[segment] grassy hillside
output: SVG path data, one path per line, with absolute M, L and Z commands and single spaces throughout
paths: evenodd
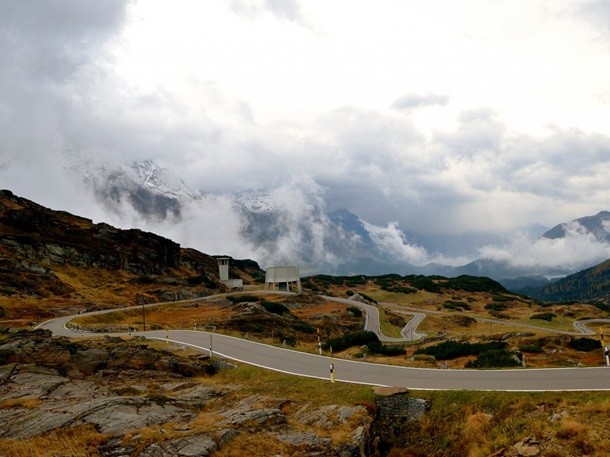
M 95 224 L 90 220 L 61 211 L 51 210 L 5 190 L 0 193 L 0 326 L 25 327 L 62 313 L 86 311 L 102 308 L 120 307 L 144 303 L 201 297 L 226 290 L 218 279 L 217 259 L 192 249 L 181 248 L 179 244 L 157 235 L 139 230 L 120 230 L 103 223 Z M 230 273 L 231 277 L 243 279 L 246 284 L 253 283 L 264 274 L 255 262 L 248 260 L 232 260 Z

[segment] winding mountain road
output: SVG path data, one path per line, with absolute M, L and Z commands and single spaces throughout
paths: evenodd
M 214 333 L 190 330 L 161 331 L 137 332 L 131 334 L 188 346 L 200 351 L 280 372 L 321 379 L 330 379 L 330 367 L 333 363 L 337 381 L 384 386 L 399 386 L 413 389 L 436 390 L 552 391 L 610 390 L 610 367 L 489 370 L 426 369 L 375 364 L 328 357 L 275 347 L 247 340 Z M 68 329 L 66 325 L 70 320 L 87 315 L 114 312 L 118 309 L 112 309 L 62 317 L 45 322 L 36 327 L 51 330 L 55 336 L 84 337 L 92 334 Z M 403 341 L 406 339 L 389 339 L 379 333 L 379 313 L 375 307 L 349 300 L 326 297 L 333 300 L 361 307 L 367 313 L 366 328 L 372 329 L 386 341 Z M 600 323 L 599 319 L 590 323 Z M 154 304 L 146 307 L 158 306 Z M 416 319 L 413 325 L 418 324 Z

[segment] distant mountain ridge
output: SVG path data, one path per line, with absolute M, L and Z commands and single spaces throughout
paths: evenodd
M 525 288 L 521 292 L 534 298 L 544 301 L 556 302 L 575 301 L 587 301 L 600 302 L 610 306 L 610 259 L 595 266 L 565 277 L 546 286 L 534 288 Z
M 582 217 L 566 223 L 559 224 L 549 230 L 542 235 L 541 238 L 554 239 L 564 238 L 570 234 L 570 232 L 576 229 L 581 228 L 591 234 L 598 240 L 610 243 L 610 212 L 606 211 L 601 211 L 595 215 Z
M 490 277 L 514 289 L 548 283 L 548 279 L 568 275 L 576 271 L 576 267 L 518 264 L 508 260 L 496 260 L 483 256 L 476 258 L 477 249 L 489 246 L 510 246 L 512 233 L 468 234 L 457 235 L 409 234 L 390 224 L 386 227 L 373 225 L 345 208 L 328 211 L 323 194 L 298 183 L 289 189 L 267 189 L 223 194 L 219 196 L 229 206 L 225 208 L 239 224 L 239 235 L 245 245 L 253 246 L 264 263 L 297 263 L 306 274 L 323 273 L 347 275 L 354 274 L 437 274 L 450 277 L 464 274 Z M 118 213 L 124 212 L 126 203 L 145 220 L 179 222 L 191 218 L 193 210 L 205 212 L 205 200 L 218 196 L 190 188 L 177 175 L 148 159 L 118 165 L 104 164 L 82 159 L 88 155 L 78 152 L 71 152 L 68 168 L 81 176 L 86 185 L 106 207 Z M 610 246 L 610 212 L 602 211 L 597 214 L 557 225 L 549 230 L 534 223 L 519 230 L 520 235 L 540 247 L 544 242 L 565 239 L 569 242 L 580 237 Z M 434 258 L 464 258 L 473 260 L 458 266 L 448 265 Z M 582 269 L 601 260 L 597 258 L 589 264 L 581 264 Z M 286 192 L 294 192 L 298 196 L 295 201 Z

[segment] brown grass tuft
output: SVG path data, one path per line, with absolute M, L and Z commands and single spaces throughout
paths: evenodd
M 62 429 L 51 432 L 45 436 L 37 437 L 26 440 L 0 439 L 0 456 L 23 457 L 94 457 L 99 455 L 98 450 L 99 445 L 105 442 L 108 438 L 95 430 L 92 425 L 86 425 L 67 429 Z
M 561 428 L 556 432 L 556 437 L 565 440 L 572 439 L 576 437 L 586 435 L 588 429 L 581 423 L 571 419 L 564 419 L 561 424 Z

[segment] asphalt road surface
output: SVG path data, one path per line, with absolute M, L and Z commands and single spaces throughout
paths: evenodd
M 374 385 L 404 387 L 412 389 L 440 390 L 547 391 L 610 390 L 610 367 L 576 368 L 477 370 L 429 369 L 392 366 L 345 360 L 295 351 L 219 334 L 189 330 L 136 332 L 132 334 L 188 346 L 203 352 L 277 371 L 296 375 L 331 380 L 330 368 L 332 362 L 337 381 Z M 50 320 L 37 327 L 52 330 L 54 335 L 76 337 L 99 335 L 67 329 L 65 324 L 81 314 Z M 367 327 L 378 329 L 378 314 L 367 308 Z M 114 312 L 116 308 L 94 313 Z

